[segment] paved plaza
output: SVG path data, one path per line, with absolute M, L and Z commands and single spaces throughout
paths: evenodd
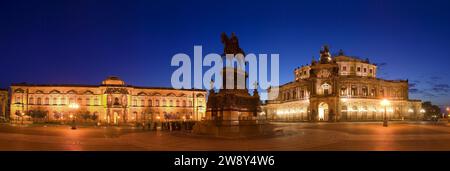
M 367 122 L 363 123 L 274 123 L 278 128 L 283 130 L 279 135 L 267 137 L 233 139 L 213 138 L 191 135 L 187 133 L 173 132 L 147 131 L 137 128 L 99 127 L 83 127 L 72 131 L 69 126 L 14 126 L 7 124 L 0 124 L 0 151 L 14 150 L 40 151 L 47 150 L 53 151 L 58 150 L 81 151 L 79 150 L 138 151 L 144 150 L 149 151 L 191 151 L 220 150 L 267 151 L 296 151 L 307 150 L 311 151 L 322 150 L 412 150 L 450 150 L 450 126 L 422 122 L 408 123 L 404 122 L 390 123 L 389 127 L 382 127 L 382 123 Z

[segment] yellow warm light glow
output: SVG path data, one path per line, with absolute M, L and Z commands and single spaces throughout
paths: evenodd
M 415 111 L 413 109 L 409 109 L 408 111 L 409 113 L 413 113 Z
M 380 104 L 383 106 L 387 106 L 390 105 L 390 101 L 386 99 L 383 99 Z
M 426 111 L 423 109 L 420 110 L 421 113 L 425 113 Z
M 70 105 L 69 103 L 69 108 L 76 109 L 80 108 L 79 107 L 79 104 L 75 103 L 71 103 Z

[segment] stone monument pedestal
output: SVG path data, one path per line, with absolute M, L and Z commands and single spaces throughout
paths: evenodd
M 256 123 L 256 121 L 242 121 L 238 123 L 240 124 L 234 125 L 223 125 L 222 122 L 218 122 L 213 120 L 204 121 L 197 123 L 194 127 L 193 131 L 195 134 L 223 138 L 247 138 L 274 135 L 273 127 L 269 124 L 265 123 Z
M 193 129 L 193 133 L 203 135 L 219 137 L 237 138 L 238 137 L 250 137 L 268 135 L 273 133 L 271 124 L 262 123 L 256 119 L 260 110 L 260 97 L 257 90 L 257 83 L 255 83 L 255 88 L 252 96 L 248 91 L 246 81 L 248 76 L 243 67 L 224 66 L 222 73 L 222 86 L 217 93 L 212 89 L 210 90 L 206 107 L 206 120 L 196 124 Z M 225 45 L 224 54 L 234 54 L 232 56 L 239 54 L 243 56 L 244 53 L 240 47 L 239 47 L 237 38 L 233 33 L 230 39 L 224 34 L 222 34 L 222 41 Z

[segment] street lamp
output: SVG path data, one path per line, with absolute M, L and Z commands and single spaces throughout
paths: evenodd
M 76 103 L 71 103 L 70 105 L 69 103 L 69 108 L 75 111 L 79 108 L 79 105 Z M 72 114 L 71 113 L 70 118 L 72 118 L 72 129 L 77 129 L 76 126 L 75 119 L 77 118 Z M 74 111 L 73 113 L 75 113 Z
M 387 113 L 387 107 L 390 103 L 390 101 L 386 99 L 384 99 L 381 101 L 381 105 L 384 106 L 384 115 L 383 126 L 386 127 L 388 126 Z
M 158 115 L 157 117 L 156 115 L 157 123 L 156 121 L 156 125 L 155 129 L 156 127 L 155 131 L 156 131 L 159 129 L 157 128 L 161 126 L 161 122 L 160 121 L 161 117 Z M 162 129 L 162 128 L 161 127 L 161 129 Z
M 25 112 L 21 112 L 21 125 L 23 125 L 23 123 Z

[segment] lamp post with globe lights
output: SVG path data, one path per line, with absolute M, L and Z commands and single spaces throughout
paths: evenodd
M 384 113 L 383 126 L 386 127 L 388 126 L 387 113 L 387 106 L 390 105 L 390 101 L 386 99 L 383 99 L 381 102 L 381 104 L 384 108 Z
M 77 129 L 76 124 L 76 120 L 75 122 L 76 118 L 75 113 L 76 111 L 79 107 L 80 106 L 76 103 L 71 103 L 70 105 L 69 103 L 69 108 L 73 110 L 73 114 L 70 115 L 70 117 L 72 120 L 72 129 Z
M 24 121 L 25 112 L 21 112 L 21 125 L 25 124 L 24 123 L 23 121 Z
M 155 130 L 158 130 L 158 128 L 161 124 L 161 118 L 158 114 L 158 116 L 156 116 L 157 122 L 157 129 Z

